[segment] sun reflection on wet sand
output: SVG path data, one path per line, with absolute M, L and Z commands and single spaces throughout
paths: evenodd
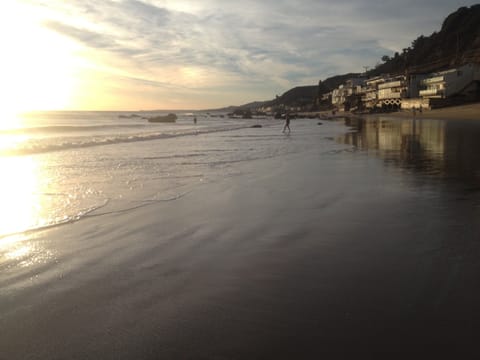
M 54 253 L 50 250 L 46 249 L 40 244 L 36 242 L 24 235 L 13 235 L 0 240 L 0 258 L 7 267 L 17 266 L 22 267 L 28 267 L 34 265 L 48 262 L 54 258 Z
M 39 189 L 38 168 L 37 164 L 32 157 L 0 157 L 0 166 L 2 169 L 2 175 L 0 178 L 0 197 L 2 200 L 0 204 L 0 235 L 15 233 L 30 228 L 38 223 L 39 214 L 41 209 L 40 199 L 38 195 L 40 193 Z
M 26 231 L 43 225 L 42 214 L 45 210 L 41 195 L 41 173 L 39 163 L 32 157 L 0 157 L 0 165 L 2 172 L 0 179 L 0 221 L 0 265 L 11 267 L 26 267 L 49 260 L 53 256 L 48 249 L 44 249 L 42 245 L 34 241 L 33 236 Z

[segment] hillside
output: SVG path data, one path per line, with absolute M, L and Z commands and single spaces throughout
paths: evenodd
M 383 56 L 384 63 L 378 66 L 374 69 L 368 72 L 368 76 L 374 76 L 386 73 L 403 73 L 407 71 L 411 73 L 430 72 L 460 65 L 470 62 L 480 62 L 480 5 L 474 5 L 470 7 L 462 7 L 452 13 L 445 19 L 439 32 L 435 32 L 429 36 L 422 35 L 413 41 L 410 47 L 403 49 L 402 53 L 395 53 L 393 57 Z
M 257 101 L 242 105 L 237 107 L 239 109 L 253 109 L 265 106 L 278 106 L 282 104 L 289 106 L 303 106 L 312 104 L 318 96 L 331 91 L 336 88 L 350 78 L 360 76 L 356 73 L 348 73 L 350 74 L 338 75 L 326 79 L 318 84 L 320 85 L 299 86 L 293 88 L 271 100 L 261 102 Z
M 325 79 L 324 81 L 320 81 L 318 85 L 306 86 L 300 86 L 289 90 L 274 100 L 273 99 L 271 105 L 276 105 L 283 104 L 289 106 L 304 106 L 313 103 L 318 96 L 331 91 L 336 88 L 350 78 L 359 76 L 361 74 L 353 73 L 350 73 L 342 75 L 338 75 Z

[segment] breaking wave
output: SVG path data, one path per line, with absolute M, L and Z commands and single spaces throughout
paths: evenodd
M 247 125 L 236 125 L 213 127 L 194 129 L 179 130 L 156 132 L 149 132 L 130 134 L 98 134 L 90 136 L 54 137 L 28 138 L 19 142 L 8 148 L 0 149 L 0 156 L 7 156 L 26 155 L 90 147 L 122 143 L 149 141 L 184 136 L 189 136 L 219 132 L 236 130 L 248 127 Z M 73 128 L 68 126 L 56 131 L 63 131 L 67 128 L 71 130 Z

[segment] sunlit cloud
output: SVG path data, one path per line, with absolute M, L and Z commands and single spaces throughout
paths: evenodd
M 30 60 L 21 62 L 22 68 L 48 68 L 45 59 L 39 64 L 34 54 L 43 46 L 44 59 L 49 53 L 63 59 L 63 78 L 70 79 L 68 85 L 54 81 L 58 76 L 51 75 L 52 82 L 69 89 L 62 91 L 69 97 L 57 102 L 58 106 L 81 109 L 170 108 L 208 108 L 271 98 L 297 85 L 311 85 L 329 76 L 351 72 L 362 72 L 364 66 L 374 66 L 383 55 L 390 55 L 406 47 L 421 34 L 427 35 L 440 28 L 442 20 L 457 7 L 474 4 L 450 0 L 405 1 L 339 0 L 333 2 L 309 0 L 298 1 L 276 0 L 253 1 L 211 0 L 199 1 L 177 0 L 84 0 L 80 1 L 46 0 L 17 0 L 17 12 L 21 10 L 31 24 L 25 27 L 24 36 L 19 33 L 20 27 L 15 25 L 17 42 L 23 44 L 25 59 L 30 55 Z M 28 37 L 30 32 L 43 33 L 43 37 L 35 39 L 35 44 Z M 54 47 L 47 44 L 53 41 L 63 45 Z M 52 86 L 49 92 L 56 93 Z M 56 67 L 62 68 L 52 60 Z

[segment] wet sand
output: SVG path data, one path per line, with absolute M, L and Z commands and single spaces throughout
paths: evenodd
M 206 184 L 177 200 L 123 212 L 88 218 L 77 223 L 42 233 L 25 242 L 51 248 L 57 260 L 53 263 L 26 271 L 4 283 L 0 306 L 0 359 L 202 359 L 429 358 L 451 355 L 458 359 L 477 351 L 477 335 L 480 330 L 480 306 L 479 273 L 480 198 L 476 187 L 459 179 L 447 180 L 424 173 L 419 169 L 396 166 L 357 147 L 314 148 L 309 151 L 239 164 L 241 175 Z

